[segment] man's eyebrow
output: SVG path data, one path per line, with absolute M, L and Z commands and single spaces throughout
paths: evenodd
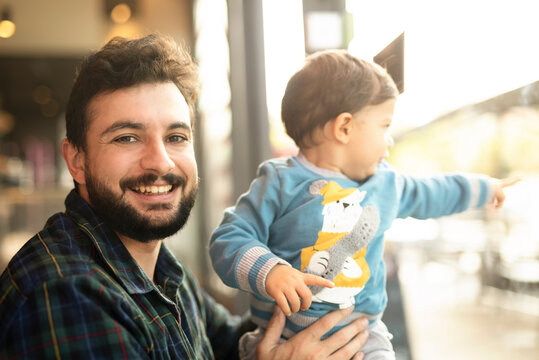
M 124 129 L 128 129 L 139 130 L 145 128 L 145 126 L 141 123 L 134 122 L 130 121 L 121 121 L 113 124 L 102 132 L 101 136 L 107 135 L 106 134 L 114 132 L 118 130 Z
M 187 130 L 191 131 L 191 125 L 185 122 L 176 122 L 170 125 L 169 125 L 168 129 L 171 130 L 178 129 L 178 128 Z
M 102 132 L 101 136 L 120 130 L 124 129 L 141 130 L 147 127 L 142 123 L 130 121 L 120 121 L 113 124 Z M 169 125 L 168 130 L 172 130 L 180 128 L 187 130 L 192 130 L 190 124 L 183 122 L 176 122 Z

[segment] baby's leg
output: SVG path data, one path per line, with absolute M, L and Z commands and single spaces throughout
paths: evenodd
M 259 327 L 253 331 L 248 332 L 243 335 L 242 336 L 239 341 L 239 356 L 240 360 L 256 360 L 256 348 L 259 342 L 261 341 L 264 334 L 264 330 Z M 282 338 L 279 340 L 279 344 L 287 340 L 286 339 Z
M 377 320 L 368 326 L 367 330 L 369 334 L 366 344 L 359 350 L 364 353 L 364 360 L 394 360 L 396 359 L 393 347 L 390 340 L 394 337 L 389 332 L 385 324 L 381 320 Z

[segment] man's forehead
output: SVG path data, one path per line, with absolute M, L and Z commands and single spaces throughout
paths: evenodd
M 89 129 L 98 117 L 107 117 L 108 122 L 112 122 L 121 126 L 124 124 L 131 124 L 142 129 L 147 128 L 145 117 L 154 119 L 158 117 L 166 128 L 182 128 L 191 129 L 193 120 L 191 111 L 183 95 L 177 87 L 172 82 L 165 82 L 163 83 L 145 83 L 120 89 L 103 91 L 95 95 L 89 102 L 86 111 L 86 115 Z M 114 124 L 102 124 L 108 127 L 114 126 Z M 150 96 L 155 92 L 159 95 Z M 155 115 L 157 111 L 159 116 Z

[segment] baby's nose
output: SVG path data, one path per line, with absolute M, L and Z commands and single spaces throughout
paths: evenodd
M 387 134 L 386 137 L 386 143 L 388 147 L 388 148 L 392 148 L 394 145 L 394 140 L 391 135 Z

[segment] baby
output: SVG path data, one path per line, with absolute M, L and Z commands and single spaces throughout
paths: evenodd
M 385 265 L 383 259 L 383 236 L 395 218 L 415 217 L 420 219 L 435 218 L 485 206 L 491 203 L 501 206 L 504 200 L 503 187 L 512 183 L 483 176 L 457 173 L 418 178 L 400 174 L 385 161 L 393 144 L 389 131 L 392 121 L 398 90 L 386 71 L 373 63 L 356 58 L 345 51 L 336 50 L 319 52 L 308 57 L 304 66 L 289 81 L 282 102 L 282 118 L 288 134 L 300 148 L 297 156 L 269 160 L 261 164 L 248 192 L 240 197 L 235 206 L 226 210 L 223 221 L 213 234 L 210 243 L 210 254 L 215 269 L 226 284 L 249 292 L 252 318 L 259 328 L 243 337 L 240 342 L 242 358 L 254 358 L 256 346 L 276 303 L 288 317 L 282 337 L 289 338 L 331 310 L 353 306 L 355 310 L 326 336 L 333 333 L 357 318 L 366 316 L 370 319 L 369 338 L 362 350 L 366 359 L 395 359 L 389 333 L 381 318 L 387 303 Z

